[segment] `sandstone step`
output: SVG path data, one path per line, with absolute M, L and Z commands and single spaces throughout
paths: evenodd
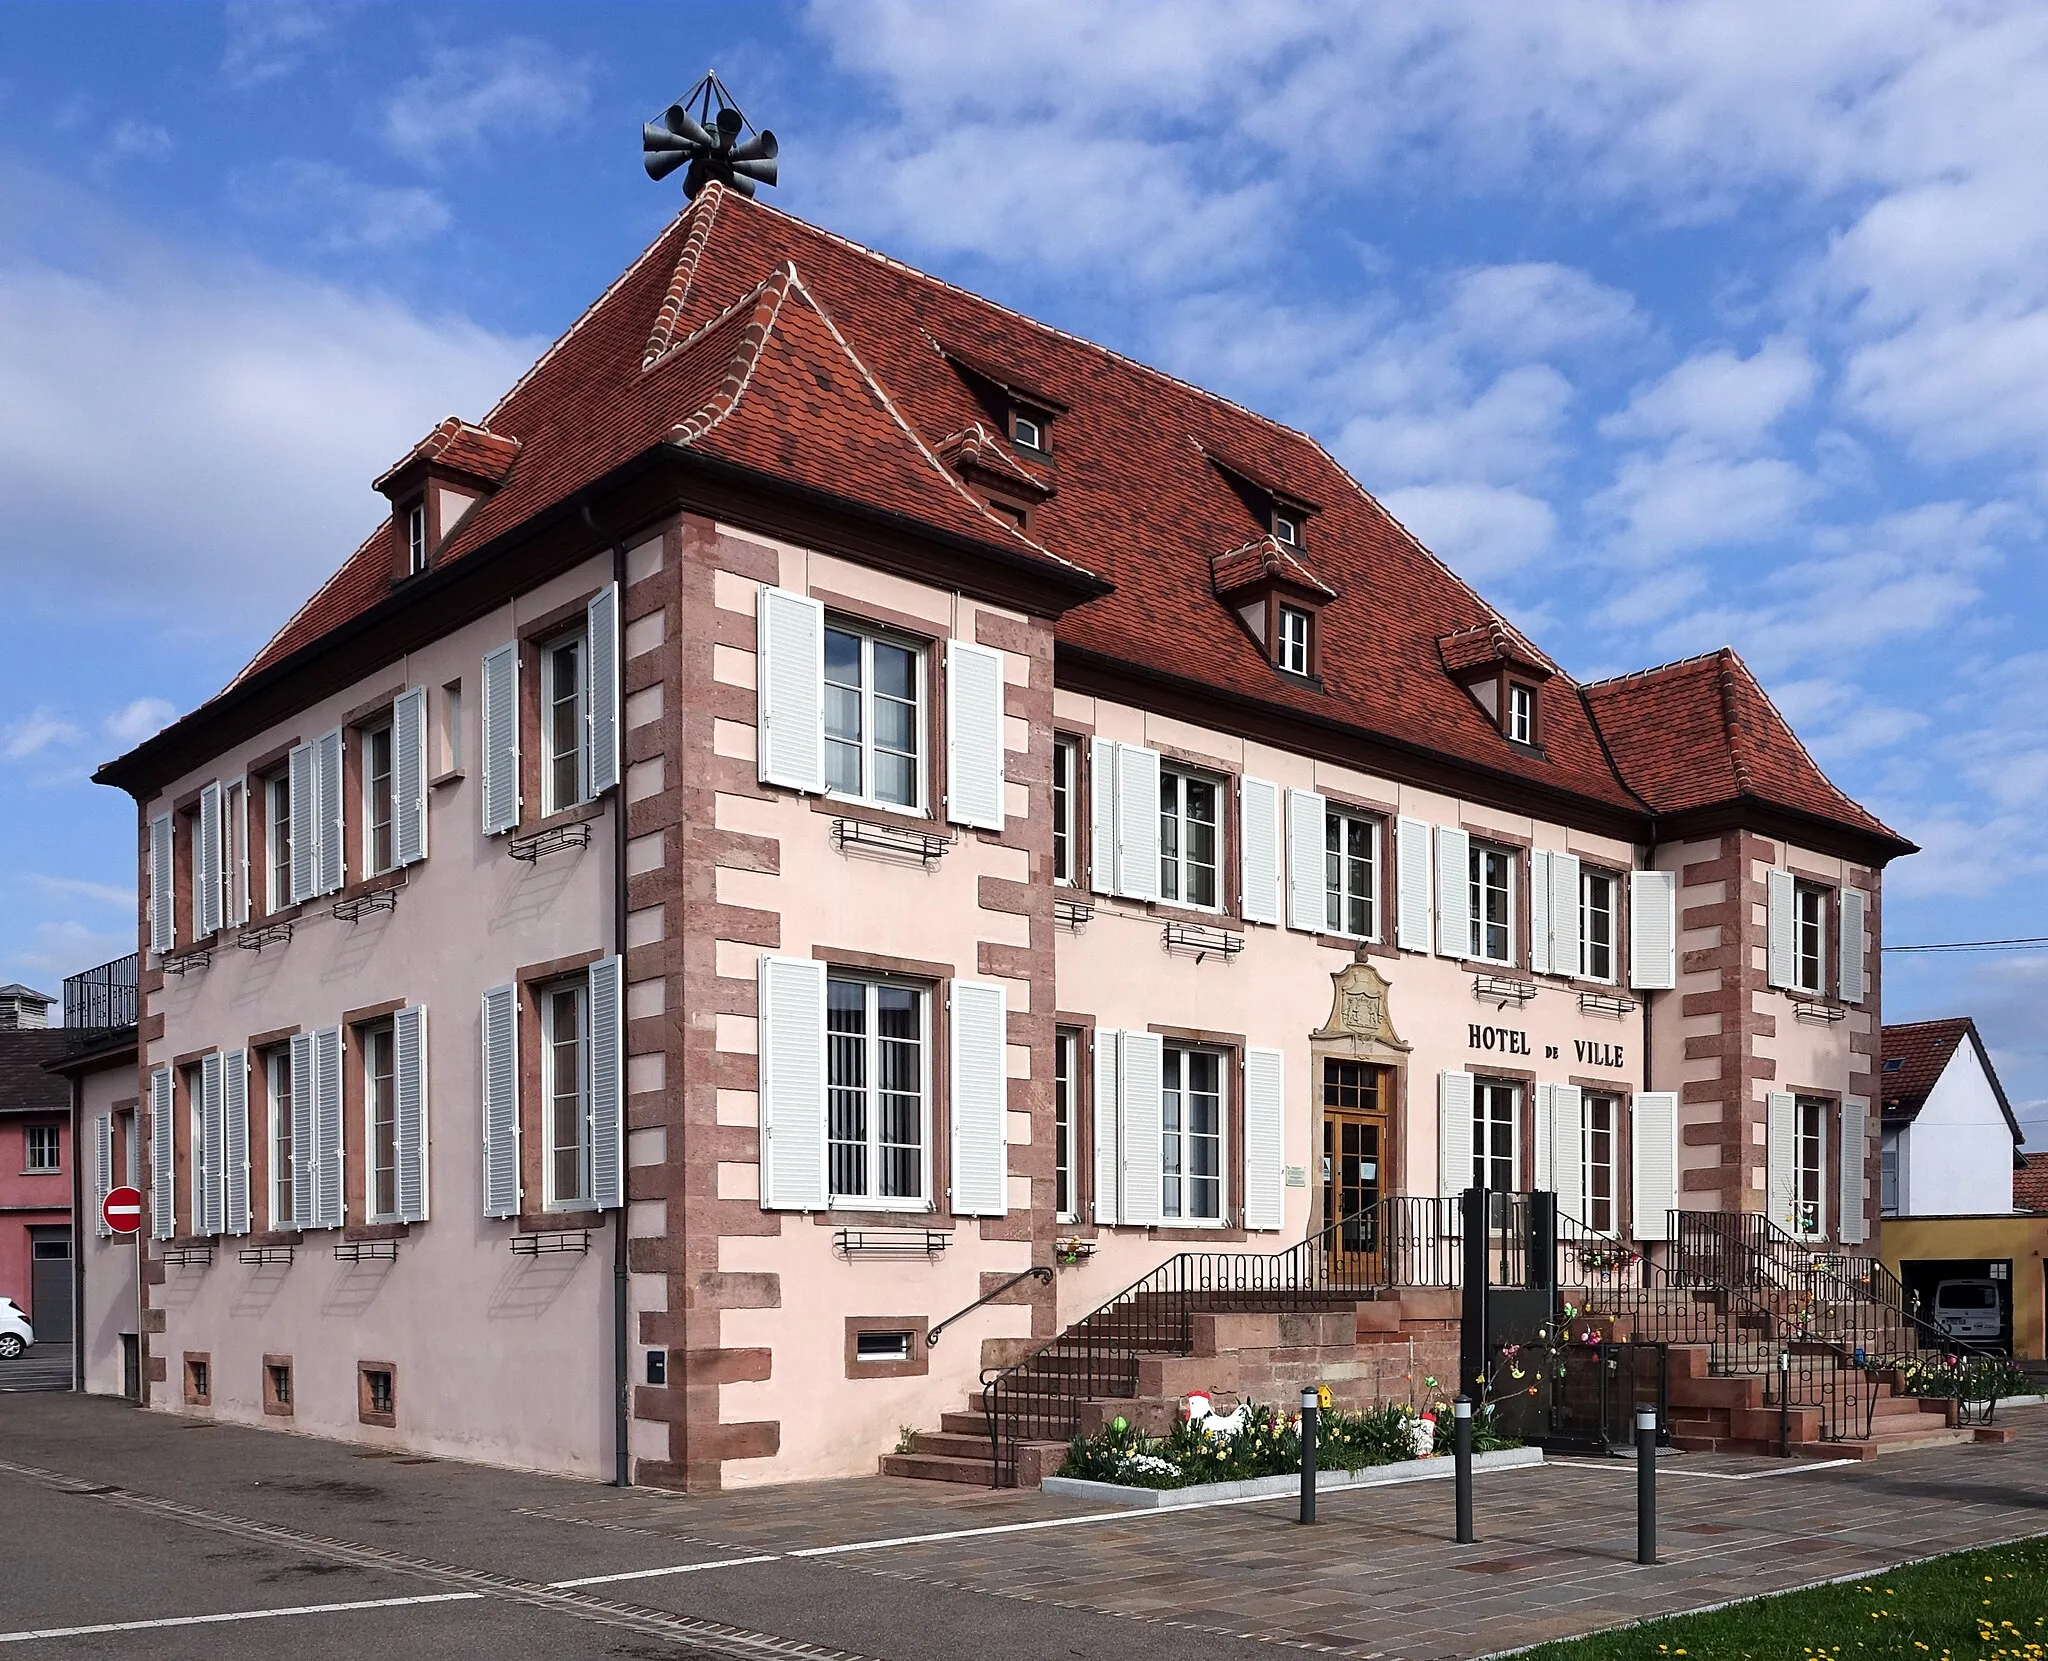
M 994 1486 L 994 1465 L 986 1456 L 976 1459 L 912 1453 L 882 1455 L 879 1461 L 879 1474 L 989 1487 Z
M 1974 1441 L 1974 1432 L 1968 1426 L 1871 1437 L 1867 1440 L 1821 1441 L 1795 1444 L 1794 1453 L 1808 1457 L 1866 1459 L 1931 1448 L 1957 1445 Z
M 942 1431 L 936 1432 L 919 1432 L 913 1439 L 913 1453 L 958 1460 L 990 1460 L 993 1456 L 988 1436 Z

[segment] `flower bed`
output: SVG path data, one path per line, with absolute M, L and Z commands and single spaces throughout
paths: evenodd
M 2002 1357 L 1949 1355 L 1912 1360 L 1900 1369 L 1906 1393 L 1919 1397 L 1959 1399 L 1965 1403 L 1992 1403 L 2027 1393 L 2032 1386 L 2024 1373 Z

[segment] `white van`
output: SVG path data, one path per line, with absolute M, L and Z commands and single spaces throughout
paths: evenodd
M 1939 1282 L 1934 1291 L 1931 1315 L 1934 1324 L 1945 1336 L 1966 1341 L 1995 1342 L 2002 1336 L 2003 1324 L 1999 1285 L 1990 1279 L 1961 1279 Z

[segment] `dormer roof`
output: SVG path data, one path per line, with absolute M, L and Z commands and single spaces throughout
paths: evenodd
M 1211 588 L 1220 599 L 1268 581 L 1289 584 L 1328 600 L 1337 599 L 1337 591 L 1317 576 L 1300 551 L 1268 535 L 1211 558 Z
M 1437 642 L 1442 664 L 1454 677 L 1464 678 L 1476 671 L 1491 671 L 1504 666 L 1518 669 L 1534 678 L 1545 679 L 1556 673 L 1556 666 L 1505 621 L 1496 617 L 1482 623 L 1444 635 Z
M 935 447 L 940 458 L 962 474 L 981 473 L 998 485 L 1039 501 L 1052 495 L 1055 487 L 1025 469 L 996 435 L 980 422 L 974 422 L 940 440 Z
M 414 471 L 430 471 L 493 488 L 503 483 L 520 454 L 520 441 L 449 415 L 403 457 L 373 482 L 373 488 L 387 494 Z

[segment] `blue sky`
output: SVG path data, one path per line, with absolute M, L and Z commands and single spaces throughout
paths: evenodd
M 1405 521 L 1582 677 L 1737 645 L 1838 781 L 1927 849 L 1888 875 L 1886 937 L 1895 943 L 2048 934 L 2048 648 L 2039 637 L 2048 495 L 2048 110 L 2048 8 L 1986 3 L 1335 6 L 1327 3 L 829 4 L 0 6 L 0 977 L 45 985 L 133 945 L 131 804 L 87 782 L 91 767 L 217 689 L 359 539 L 380 509 L 368 481 L 444 413 L 478 416 L 676 210 L 679 192 L 640 173 L 636 129 L 713 64 L 784 149 L 782 206 L 1312 430 Z M 1889 958 L 1887 1015 L 1977 1014 L 2037 1143 L 2048 1137 L 2047 952 Z

